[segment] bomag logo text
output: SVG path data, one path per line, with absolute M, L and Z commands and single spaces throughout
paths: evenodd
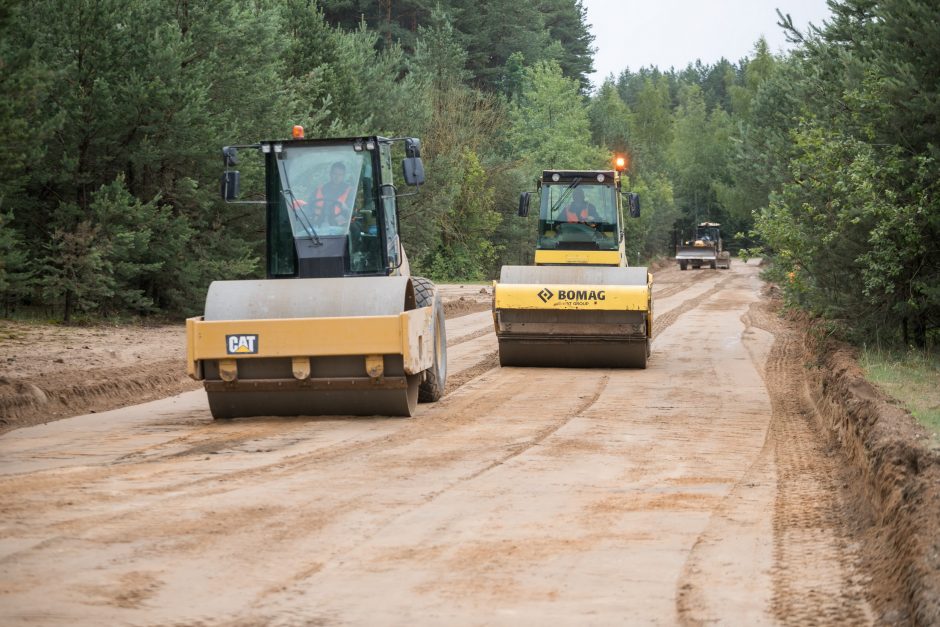
M 605 290 L 558 290 L 558 299 L 566 301 L 601 301 L 605 300 L 606 296 Z
M 254 334 L 234 334 L 232 335 L 226 335 L 227 351 L 228 354 L 258 354 L 258 335 Z

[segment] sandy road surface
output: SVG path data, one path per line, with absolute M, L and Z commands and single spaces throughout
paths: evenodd
M 20 429 L 0 437 L 0 614 L 5 624 L 626 624 L 669 624 L 719 621 L 726 624 L 868 623 L 872 621 L 840 493 L 838 464 L 818 442 L 800 388 L 802 365 L 793 357 L 788 334 L 762 304 L 756 266 L 735 264 L 730 271 L 657 272 L 654 352 L 647 370 L 499 369 L 488 311 L 448 321 L 450 392 L 441 403 L 421 406 L 415 419 L 245 419 L 213 424 L 201 390 L 125 409 Z

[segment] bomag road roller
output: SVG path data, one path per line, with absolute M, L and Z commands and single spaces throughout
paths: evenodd
M 266 280 L 214 281 L 208 289 L 204 315 L 187 320 L 187 366 L 190 377 L 203 381 L 214 418 L 269 415 L 412 415 L 418 401 L 437 401 L 446 384 L 446 344 L 443 305 L 433 283 L 410 275 L 408 261 L 400 242 L 396 193 L 392 172 L 392 145 L 404 143 L 403 180 L 416 190 L 425 179 L 417 138 L 358 137 L 339 139 L 304 139 L 302 127 L 294 127 L 293 138 L 223 148 L 222 197 L 228 202 L 238 202 L 240 179 L 236 166 L 240 150 L 257 151 L 264 163 L 264 200 L 246 201 L 263 204 L 266 212 Z
M 639 196 L 621 191 L 620 169 L 607 171 L 544 171 L 538 183 L 540 203 L 535 266 L 502 266 L 499 281 L 494 282 L 493 310 L 501 366 L 613 367 L 645 368 L 650 351 L 652 324 L 651 276 L 645 267 L 628 267 L 625 251 L 623 225 L 623 197 L 627 198 L 631 216 L 639 217 Z M 526 217 L 533 192 L 523 192 L 520 198 L 519 215 Z
M 691 265 L 694 270 L 706 265 L 713 269 L 719 268 L 730 269 L 731 260 L 729 251 L 724 250 L 719 228 L 721 224 L 712 222 L 703 222 L 694 228 L 691 239 L 676 245 L 676 257 L 680 270 L 686 270 Z

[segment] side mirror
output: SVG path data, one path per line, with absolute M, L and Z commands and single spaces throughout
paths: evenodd
M 630 216 L 633 218 L 637 218 L 640 217 L 640 199 L 639 194 L 632 192 L 628 193 L 628 203 Z
M 423 164 L 420 157 L 406 157 L 402 162 L 404 181 L 411 186 L 419 186 L 425 182 L 425 174 Z
M 226 169 L 231 168 L 237 165 L 238 161 L 237 154 L 237 147 L 227 146 L 223 147 L 222 151 L 224 166 Z
M 522 192 L 520 195 L 518 214 L 521 217 L 527 217 L 528 213 L 531 196 L 531 192 Z
M 235 201 L 238 197 L 240 192 L 240 175 L 239 171 L 230 170 L 223 172 L 221 180 L 221 197 L 227 202 Z

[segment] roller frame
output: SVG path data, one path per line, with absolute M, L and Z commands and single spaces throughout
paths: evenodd
M 566 367 L 614 367 L 645 368 L 650 349 L 652 326 L 651 296 L 652 278 L 645 268 L 507 266 L 502 269 L 500 281 L 494 283 L 493 312 L 502 366 Z M 572 292 L 588 297 L 570 300 L 557 298 Z
M 206 315 L 187 319 L 187 371 L 192 378 L 203 381 L 214 418 L 258 416 L 339 415 L 371 415 L 410 416 L 415 411 L 422 374 L 434 365 L 435 327 L 433 306 L 416 307 L 414 290 L 409 277 L 298 279 L 287 281 L 222 281 L 213 283 L 207 296 Z M 228 338 L 252 337 L 248 353 L 233 353 Z

